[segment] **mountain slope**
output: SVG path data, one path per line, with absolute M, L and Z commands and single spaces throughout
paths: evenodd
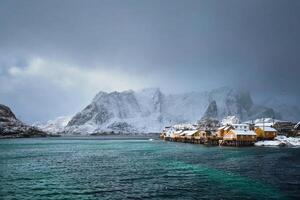
M 80 133 L 82 132 L 91 133 L 107 131 L 124 132 L 151 132 L 153 130 L 157 131 L 162 128 L 162 124 L 160 122 L 162 95 L 160 91 L 155 89 L 150 90 L 144 90 L 138 93 L 133 91 L 115 92 L 109 93 L 99 92 L 90 104 L 81 112 L 77 114 L 71 119 L 66 128 L 66 132 Z
M 25 124 L 16 118 L 14 114 L 9 107 L 8 107 L 4 105 L 0 104 L 0 136 L 5 138 L 18 137 L 32 137 L 43 136 L 47 136 L 47 134 L 39 129 L 36 128 Z
M 205 92 L 193 92 L 182 94 L 165 95 L 158 88 L 146 89 L 136 92 L 131 90 L 122 92 L 113 92 L 109 93 L 103 92 L 99 92 L 88 106 L 74 116 L 70 121 L 65 129 L 66 133 L 88 134 L 105 132 L 124 133 L 142 133 L 159 132 L 164 126 L 176 123 L 195 122 L 203 117 L 212 117 L 221 119 L 227 116 L 233 115 L 242 120 L 254 119 L 262 117 L 269 117 L 274 118 L 276 112 L 271 108 L 266 107 L 254 104 L 250 94 L 247 92 L 225 87 Z
M 273 98 L 269 99 L 267 99 L 262 103 L 267 106 L 274 109 L 276 113 L 275 113 L 278 119 L 279 118 L 286 120 L 289 120 L 297 122 L 300 121 L 300 111 L 299 107 L 285 103 L 283 103 L 288 101 L 284 98 L 276 97 Z
M 60 116 L 53 120 L 50 120 L 45 123 L 34 123 L 33 126 L 37 127 L 42 130 L 46 132 L 56 134 L 64 131 L 64 129 L 67 125 L 71 118 L 70 116 Z

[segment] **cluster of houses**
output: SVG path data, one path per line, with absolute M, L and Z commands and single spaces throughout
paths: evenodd
M 300 121 L 298 124 L 291 122 L 274 120 L 271 122 L 265 122 L 265 119 L 261 122 L 257 122 L 252 121 L 241 123 L 220 123 L 218 120 L 210 118 L 204 118 L 197 122 L 197 124 L 180 124 L 168 127 L 165 127 L 160 136 L 161 139 L 168 141 L 189 143 L 204 144 L 218 145 L 231 146 L 246 146 L 253 145 L 256 141 L 265 140 L 273 140 L 277 135 L 294 136 L 300 136 Z

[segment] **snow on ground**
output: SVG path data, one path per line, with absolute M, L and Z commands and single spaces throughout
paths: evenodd
M 300 138 L 292 137 L 280 136 L 278 136 L 274 139 L 276 140 L 266 141 L 259 141 L 255 143 L 255 146 L 287 146 L 296 147 L 300 147 Z
M 260 119 L 256 119 L 254 122 L 255 124 L 262 123 L 272 123 L 278 121 L 280 121 L 275 119 L 269 118 L 258 118 Z
M 285 143 L 282 142 L 277 140 L 272 140 L 268 141 L 259 141 L 255 143 L 255 146 L 285 146 Z
M 174 129 L 179 130 L 195 130 L 196 129 L 196 125 L 189 123 L 183 123 L 181 124 L 176 124 L 172 126 Z
M 240 122 L 239 118 L 235 116 L 228 116 L 224 118 L 223 118 L 221 122 L 222 125 L 226 125 L 239 124 Z
M 294 146 L 300 146 L 300 138 L 298 137 L 289 137 L 281 136 L 277 136 L 275 139 L 286 143 L 287 145 Z

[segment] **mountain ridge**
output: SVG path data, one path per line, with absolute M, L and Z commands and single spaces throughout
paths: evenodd
M 210 91 L 198 92 L 193 92 L 178 94 L 165 94 L 161 92 L 159 88 L 149 88 L 137 91 L 129 90 L 118 92 L 98 92 L 89 105 L 79 112 L 70 120 L 65 129 L 65 133 L 70 134 L 75 133 L 82 134 L 88 134 L 105 132 L 124 133 L 142 133 L 159 132 L 165 126 L 176 123 L 195 122 L 203 117 L 213 117 L 220 120 L 225 117 L 232 115 L 236 116 L 243 121 L 253 119 L 265 117 L 276 118 L 280 118 L 280 115 L 272 108 L 255 104 L 249 92 L 227 87 L 222 87 Z

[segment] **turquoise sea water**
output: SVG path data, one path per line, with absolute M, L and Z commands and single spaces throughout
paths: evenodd
M 259 148 L 255 147 L 245 148 L 217 147 L 209 147 L 198 145 L 166 142 L 158 140 L 150 141 L 146 139 L 112 139 L 90 138 L 46 138 L 42 139 L 22 139 L 0 140 L 0 199 L 300 199 L 300 148 Z

